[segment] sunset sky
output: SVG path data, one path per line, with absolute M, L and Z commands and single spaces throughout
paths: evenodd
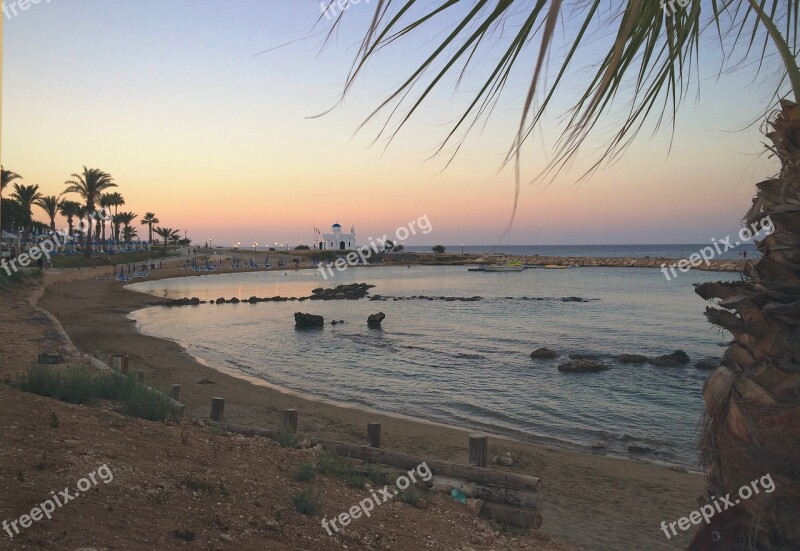
M 532 48 L 487 126 L 470 135 L 454 162 L 444 170 L 446 158 L 428 158 L 463 109 L 489 65 L 481 59 L 458 92 L 445 85 L 384 151 L 384 142 L 371 146 L 384 117 L 355 134 L 360 123 L 412 69 L 435 29 L 374 60 L 345 101 L 324 117 L 309 119 L 335 105 L 375 2 L 352 5 L 336 40 L 321 50 L 319 36 L 255 56 L 259 52 L 324 30 L 329 22 L 313 28 L 321 12 L 315 0 L 112 0 L 44 0 L 5 20 L 3 59 L 2 163 L 48 195 L 62 192 L 64 180 L 85 165 L 111 172 L 133 213 L 155 212 L 163 225 L 187 230 L 194 243 L 311 242 L 313 227 L 326 229 L 334 222 L 356 227 L 360 238 L 385 234 L 426 214 L 435 228 L 431 234 L 410 239 L 408 244 L 496 244 L 510 216 L 514 194 L 513 168 L 499 169 L 513 137 L 537 52 Z M 523 185 L 515 227 L 503 240 L 504 244 L 703 243 L 733 232 L 751 201 L 755 183 L 773 174 L 777 165 L 764 155 L 758 123 L 747 127 L 767 105 L 770 87 L 753 85 L 753 71 L 746 69 L 718 78 L 712 58 L 702 70 L 699 102 L 695 90 L 682 110 L 669 154 L 670 132 L 643 133 L 624 158 L 587 181 L 574 185 L 591 151 L 550 185 Z M 565 97 L 523 153 L 523 176 L 532 179 L 545 164 L 544 153 L 557 139 L 556 118 L 575 98 Z M 579 91 L 584 83 L 577 81 L 566 90 Z

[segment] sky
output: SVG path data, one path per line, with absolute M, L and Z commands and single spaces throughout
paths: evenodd
M 317 33 L 329 27 L 316 0 L 113 0 L 43 0 L 25 10 L 6 11 L 3 56 L 2 163 L 48 194 L 60 194 L 68 177 L 85 165 L 111 173 L 126 201 L 125 211 L 156 213 L 162 225 L 187 231 L 195 243 L 310 243 L 314 228 L 355 225 L 361 244 L 427 215 L 434 231 L 409 238 L 407 245 L 458 244 L 618 244 L 703 243 L 735 232 L 754 195 L 754 184 L 772 175 L 778 166 L 765 155 L 757 115 L 766 108 L 771 90 L 746 69 L 718 77 L 713 58 L 701 71 L 701 82 L 679 114 L 676 132 L 643 133 L 623 158 L 584 181 L 576 182 L 590 159 L 591 149 L 551 183 L 526 183 L 541 170 L 558 136 L 557 122 L 585 81 L 577 74 L 552 113 L 522 152 L 523 181 L 514 226 L 504 235 L 514 203 L 514 170 L 501 164 L 514 136 L 537 51 L 530 47 L 492 117 L 467 138 L 453 162 L 431 155 L 472 96 L 496 51 L 489 50 L 455 91 L 452 82 L 434 93 L 391 143 L 375 139 L 385 117 L 379 116 L 359 130 L 361 123 L 413 69 L 448 22 L 406 39 L 375 58 L 342 102 L 339 96 L 376 2 L 366 0 L 350 7 L 335 39 L 323 47 Z M 259 54 L 269 49 L 305 37 L 299 42 Z M 602 130 L 614 130 L 613 117 Z

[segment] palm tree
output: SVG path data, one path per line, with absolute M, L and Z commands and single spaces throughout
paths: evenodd
M 96 233 L 96 239 L 101 239 L 104 250 L 106 246 L 106 221 L 112 219 L 106 209 L 113 205 L 114 199 L 110 193 L 105 193 L 100 196 L 98 203 L 101 208 L 102 216 L 98 218 L 98 223 Z
M 73 219 L 81 214 L 81 205 L 75 201 L 67 200 L 61 200 L 59 208 L 59 213 L 67 219 L 68 225 L 69 235 L 73 235 Z
M 110 207 L 114 206 L 114 214 L 118 214 L 118 207 L 125 205 L 125 200 L 121 194 L 117 192 L 114 192 L 106 194 L 106 206 Z M 116 226 L 116 230 L 114 232 L 114 239 L 116 242 L 119 238 L 119 226 Z
M 13 187 L 14 191 L 11 197 L 19 203 L 24 217 L 23 222 L 25 230 L 25 241 L 30 240 L 31 227 L 33 222 L 32 213 L 32 207 L 42 196 L 39 191 L 39 185 L 21 185 L 14 182 Z
M 72 174 L 71 179 L 64 182 L 67 187 L 64 193 L 76 193 L 84 200 L 87 211 L 89 215 L 88 224 L 88 230 L 86 233 L 86 244 L 84 254 L 87 258 L 91 256 L 92 238 L 92 220 L 100 195 L 107 189 L 117 186 L 110 175 L 98 169 L 89 169 L 84 166 L 81 174 Z
M 5 188 L 11 183 L 15 180 L 23 178 L 20 175 L 12 171 L 6 170 L 0 164 L 0 215 L 1 217 L 2 211 L 2 193 Z M 0 218 L 0 239 L 2 236 L 2 219 Z
M 148 242 L 152 244 L 153 236 L 153 225 L 158 224 L 159 221 L 155 214 L 151 212 L 147 212 L 143 218 L 140 222 L 143 225 L 148 225 Z
M 57 215 L 62 202 L 59 196 L 41 196 L 33 203 L 45 211 L 50 220 L 50 227 L 51 231 L 55 232 L 55 218 Z
M 134 238 L 138 236 L 137 229 L 129 225 L 126 225 L 122 232 L 123 238 L 125 242 L 129 247 L 131 242 Z
M 131 212 L 122 212 L 115 215 L 118 224 L 123 224 L 123 233 L 130 228 L 132 223 L 137 217 L 137 215 Z
M 756 197 L 744 220 L 760 226 L 768 216 L 775 230 L 757 244 L 763 258 L 746 263 L 742 282 L 699 284 L 697 294 L 713 302 L 706 313 L 710 321 L 728 330 L 734 337 L 720 367 L 708 379 L 703 392 L 706 404 L 701 462 L 707 469 L 709 495 L 723 496 L 769 473 L 775 481 L 775 490 L 749 498 L 718 514 L 695 535 L 690 549 L 800 549 L 800 338 L 800 84 L 800 67 L 797 60 L 799 0 L 625 0 L 618 2 L 598 0 L 524 0 L 420 2 L 413 0 L 380 0 L 345 86 L 346 93 L 378 52 L 386 54 L 385 46 L 430 27 L 431 21 L 455 12 L 452 28 L 421 48 L 430 48 L 421 67 L 414 69 L 373 113 L 387 112 L 384 128 L 392 137 L 431 95 L 432 90 L 469 72 L 475 73 L 487 67 L 476 62 L 499 53 L 465 109 L 443 141 L 438 151 L 460 140 L 494 110 L 511 75 L 527 57 L 529 45 L 539 46 L 529 85 L 505 162 L 514 161 L 518 196 L 521 147 L 553 106 L 583 82 L 566 117 L 561 118 L 561 136 L 542 175 L 550 178 L 572 161 L 588 137 L 607 130 L 606 121 L 617 125 L 586 176 L 623 153 L 649 119 L 657 124 L 676 116 L 700 64 L 701 38 L 710 32 L 724 68 L 731 64 L 758 67 L 775 63 L 775 72 L 759 70 L 758 75 L 775 75 L 776 110 L 767 112 L 767 148 L 782 165 L 775 176 L 757 185 Z M 504 42 L 501 50 L 485 51 L 497 47 L 490 35 Z
M 177 229 L 157 227 L 154 230 L 155 233 L 163 239 L 163 254 L 166 255 L 167 249 L 169 243 L 180 239 L 180 233 Z

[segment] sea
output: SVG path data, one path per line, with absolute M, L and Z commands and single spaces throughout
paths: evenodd
M 694 368 L 696 361 L 720 358 L 729 337 L 704 319 L 705 302 L 693 292 L 695 283 L 738 280 L 739 275 L 692 270 L 668 281 L 657 268 L 571 268 L 563 270 L 534 269 L 508 273 L 469 272 L 465 266 L 351 267 L 326 280 L 315 270 L 236 273 L 140 282 L 128 288 L 161 297 L 237 298 L 309 295 L 314 288 L 361 282 L 376 286 L 369 293 L 389 298 L 385 301 L 356 300 L 226 304 L 176 308 L 148 307 L 129 314 L 141 333 L 175 341 L 208 364 L 255 377 L 298 394 L 547 445 L 631 457 L 630 445 L 649 449 L 636 457 L 697 469 L 699 423 L 703 410 L 701 391 L 708 372 Z M 621 354 L 659 355 L 683 349 L 692 360 L 688 365 L 670 368 L 620 364 L 612 357 Z M 595 373 L 563 373 L 556 368 L 572 354 L 597 354 L 611 369 Z M 297 311 L 323 315 L 327 323 L 322 330 L 296 330 L 293 315 Z M 598 246 L 535 248 L 540 254 L 609 255 Z M 628 247 L 614 247 L 620 256 L 666 256 L 664 249 L 640 247 L 634 255 Z M 532 360 L 529 353 L 540 346 L 554 349 L 560 356 L 553 360 Z M 366 317 L 379 311 L 387 314 L 381 330 L 367 328 Z M 444 301 L 437 297 L 468 297 L 481 296 L 476 302 Z M 583 297 L 584 302 L 563 301 L 564 297 Z

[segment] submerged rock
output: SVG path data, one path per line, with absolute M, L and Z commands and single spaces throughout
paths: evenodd
M 713 370 L 719 367 L 721 363 L 719 359 L 705 359 L 697 361 L 694 365 L 694 367 L 699 370 Z
M 623 364 L 643 364 L 648 362 L 648 358 L 644 355 L 632 354 L 622 354 L 615 357 L 616 361 Z
M 634 444 L 628 446 L 627 452 L 633 454 L 642 454 L 647 453 L 653 451 L 652 449 L 647 447 Z
M 656 357 L 648 359 L 648 363 L 654 366 L 661 367 L 677 367 L 689 363 L 690 359 L 688 355 L 683 350 L 677 350 L 670 354 Z
M 324 319 L 322 316 L 305 313 L 298 312 L 294 314 L 295 320 L 295 328 L 303 328 L 324 327 Z
M 564 372 L 576 373 L 593 372 L 603 371 L 610 369 L 605 364 L 595 361 L 583 359 L 578 359 L 559 365 L 557 370 Z
M 557 357 L 558 353 L 553 350 L 548 348 L 543 347 L 535 350 L 529 356 L 533 359 L 553 359 Z

